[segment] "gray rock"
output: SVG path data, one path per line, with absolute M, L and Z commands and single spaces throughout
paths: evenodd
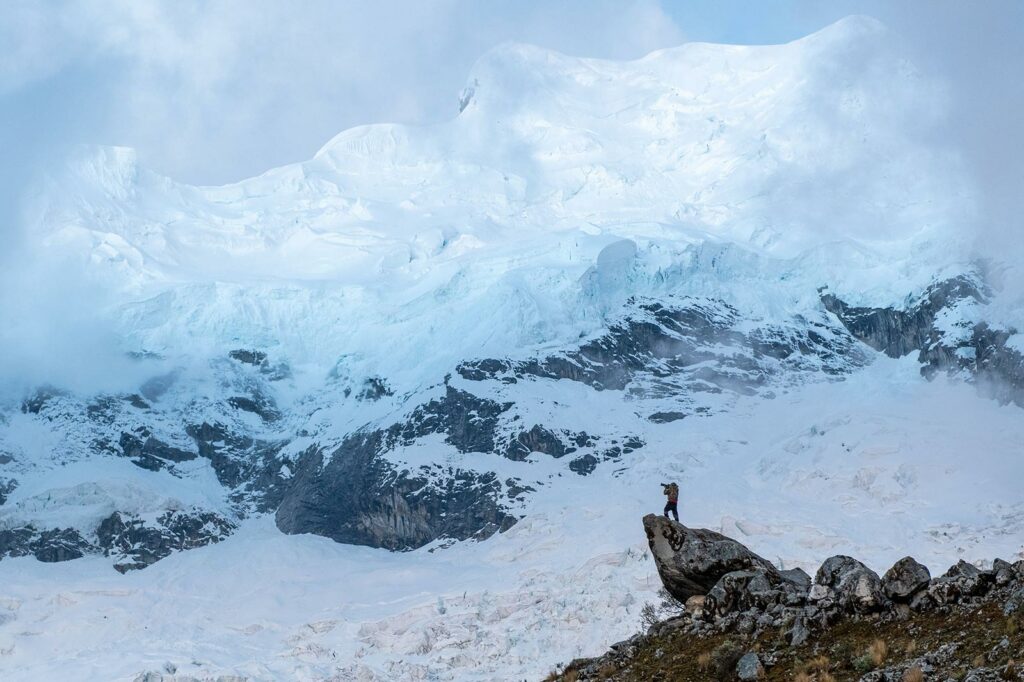
M 780 573 L 785 579 L 794 585 L 803 589 L 804 592 L 808 592 L 812 584 L 811 576 L 802 569 L 798 567 L 791 569 L 781 570 Z
M 942 576 L 931 581 L 927 591 L 936 603 L 942 605 L 956 603 L 968 598 L 984 594 L 988 589 L 993 581 L 993 575 L 982 571 L 968 562 L 961 560 L 953 566 Z
M 803 616 L 798 616 L 788 633 L 790 646 L 800 646 L 807 642 L 811 634 Z
M 751 682 L 761 679 L 765 673 L 763 666 L 758 655 L 753 652 L 748 652 L 741 657 L 738 662 L 736 668 L 736 672 L 739 679 L 744 682 Z
M 895 601 L 909 603 L 914 594 L 927 587 L 931 578 L 929 570 L 924 566 L 911 557 L 907 556 L 896 562 L 882 577 L 882 589 L 886 596 Z
M 771 571 L 758 567 L 748 571 L 734 571 L 723 575 L 708 593 L 708 599 L 717 613 L 723 614 L 731 611 L 753 609 L 765 612 L 775 606 L 803 604 L 807 597 L 807 584 L 797 576 L 797 582 L 777 571 Z
M 1014 591 L 1004 605 L 1003 612 L 1006 616 L 1019 612 L 1024 613 L 1024 586 Z
M 154 521 L 147 521 L 137 516 L 115 512 L 101 522 L 96 532 L 98 543 L 106 555 L 116 557 L 115 569 L 122 573 L 145 568 L 176 551 L 192 549 L 219 542 L 232 534 L 236 527 L 236 523 L 210 511 L 195 509 L 186 511 L 169 511 L 162 514 Z
M 994 576 L 994 580 L 996 585 L 1001 587 L 1007 585 L 1017 579 L 1016 572 L 1012 564 L 1001 559 L 997 558 L 993 563 L 992 572 Z
M 655 563 L 664 586 L 679 601 L 684 602 L 691 596 L 708 594 L 722 576 L 735 571 L 747 571 L 759 568 L 776 579 L 781 579 L 780 574 L 770 562 L 752 552 L 740 543 L 716 532 L 704 529 L 692 529 L 659 515 L 649 514 L 643 518 L 644 527 Z
M 878 610 L 887 603 L 887 599 L 883 593 L 878 575 L 859 561 L 848 556 L 840 555 L 827 559 L 816 573 L 815 583 L 831 588 L 835 593 L 836 601 L 841 607 L 863 613 Z

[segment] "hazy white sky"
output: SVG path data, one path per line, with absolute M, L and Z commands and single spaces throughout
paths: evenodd
M 70 142 L 90 142 L 135 146 L 147 166 L 192 183 L 223 183 L 255 174 L 274 166 L 310 157 L 329 137 L 352 125 L 386 121 L 420 123 L 446 119 L 456 112 L 457 95 L 474 60 L 491 46 L 507 40 L 530 42 L 580 56 L 637 58 L 652 50 L 691 41 L 769 43 L 793 40 L 851 13 L 869 13 L 891 25 L 919 49 L 926 66 L 942 72 L 975 100 L 990 102 L 984 109 L 1008 112 L 999 102 L 1012 98 L 1020 104 L 1021 80 L 1008 66 L 1021 63 L 1024 2 L 992 0 L 986 2 L 839 0 L 823 3 L 806 0 L 747 1 L 597 0 L 556 2 L 452 0 L 354 2 L 339 0 L 217 0 L 213 1 L 95 0 L 8 0 L 0 17 L 0 43 L 6 47 L 0 66 L 0 144 L 6 151 L 1 178 L 14 187 L 28 164 L 58 153 Z

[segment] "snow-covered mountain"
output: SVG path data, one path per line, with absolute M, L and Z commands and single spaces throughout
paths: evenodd
M 1024 343 L 1015 329 L 1022 312 L 999 288 L 1000 263 L 969 252 L 974 191 L 956 156 L 919 135 L 943 110 L 942 93 L 895 50 L 898 40 L 873 20 L 854 17 L 788 45 L 753 47 L 689 44 L 627 63 L 579 59 L 524 45 L 502 45 L 478 60 L 450 122 L 422 128 L 375 124 L 342 132 L 310 160 L 225 187 L 185 186 L 144 169 L 129 149 L 84 149 L 40 191 L 34 235 L 40 248 L 78 258 L 113 301 L 103 313 L 139 381 L 126 391 L 90 390 L 51 383 L 5 400 L 0 420 L 0 666 L 16 676 L 129 679 L 142 672 L 263 679 L 512 679 L 543 674 L 553 663 L 600 650 L 635 627 L 641 603 L 658 587 L 639 532 L 640 512 L 659 508 L 660 480 L 679 480 L 689 521 L 743 534 L 753 549 L 786 565 L 812 565 L 839 548 L 880 564 L 910 553 L 940 563 L 1024 552 L 1017 447 L 1024 428 Z

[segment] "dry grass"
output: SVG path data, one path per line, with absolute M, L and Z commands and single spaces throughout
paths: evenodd
M 809 678 L 815 673 L 826 673 L 831 666 L 831 660 L 826 655 L 820 655 L 802 664 L 800 672 L 805 673 Z
M 907 670 L 903 675 L 902 682 L 924 682 L 925 679 L 924 674 L 920 667 L 915 666 Z
M 814 682 L 813 678 L 808 672 L 801 671 L 796 674 L 794 678 L 794 682 Z
M 907 656 L 913 656 L 917 649 L 917 639 L 912 639 L 906 643 L 904 647 L 904 650 Z
M 709 670 L 711 666 L 712 658 L 711 652 L 705 651 L 697 656 L 696 663 L 700 671 L 705 672 Z
M 876 668 L 882 666 L 886 661 L 888 654 L 888 647 L 885 641 L 880 639 L 877 639 L 869 646 L 868 653 L 869 658 Z
M 601 667 L 598 672 L 598 679 L 603 680 L 611 678 L 617 671 L 617 667 L 610 663 Z
M 828 672 L 822 672 L 818 677 L 818 682 L 836 682 L 836 678 Z

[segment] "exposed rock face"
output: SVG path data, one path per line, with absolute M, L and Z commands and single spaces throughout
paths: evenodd
M 457 367 L 460 375 L 469 381 L 496 380 L 511 384 L 531 376 L 581 382 L 599 390 L 624 390 L 635 396 L 679 395 L 728 392 L 751 396 L 766 386 L 770 378 L 784 372 L 816 372 L 838 376 L 868 361 L 858 350 L 856 341 L 837 325 L 801 318 L 792 330 L 764 325 L 751 331 L 739 331 L 743 318 L 736 308 L 718 299 L 685 298 L 660 301 L 633 299 L 626 303 L 629 312 L 599 337 L 565 353 L 524 361 L 489 359 L 466 362 Z M 684 411 L 659 412 L 650 417 L 655 423 L 677 420 L 688 416 Z
M 40 530 L 31 526 L 27 526 L 19 528 L 0 530 L 0 558 L 7 557 L 33 556 L 41 562 L 57 562 L 80 558 L 86 554 L 95 552 L 95 548 L 75 529 L 50 529 Z
M 449 469 L 435 472 L 443 475 L 441 487 L 429 485 L 426 477 L 415 477 L 399 470 L 378 455 L 386 448 L 387 438 L 396 436 L 393 431 L 376 431 L 349 437 L 325 462 L 323 453 L 315 449 L 303 455 L 297 464 L 293 482 L 276 513 L 277 526 L 286 533 L 316 533 L 344 543 L 367 545 L 397 550 L 413 549 L 438 539 L 485 538 L 514 524 L 517 518 L 504 510 L 500 500 L 505 487 L 495 475 Z
M 179 512 L 171 511 L 161 515 L 154 524 L 149 524 L 139 518 L 117 512 L 102 521 L 97 530 L 98 545 L 106 555 L 116 557 L 115 569 L 122 573 L 144 568 L 176 551 L 192 549 L 221 541 L 233 532 L 235 524 L 211 512 Z
M 882 589 L 886 596 L 895 601 L 908 603 L 914 595 L 928 586 L 931 577 L 929 569 L 909 556 L 898 560 L 884 575 L 882 579 Z
M 1014 329 L 994 329 L 971 313 L 972 306 L 987 304 L 992 294 L 980 277 L 966 275 L 935 283 L 904 309 L 851 307 L 830 293 L 820 297 L 825 308 L 836 315 L 854 337 L 894 358 L 917 352 L 922 374 L 930 379 L 940 372 L 962 372 L 973 379 L 984 394 L 1004 402 L 1013 402 L 1024 407 L 1024 354 L 1006 344 L 1008 340 L 1018 332 Z
M 101 522 L 93 537 L 85 537 L 76 529 L 40 529 L 30 526 L 0 531 L 0 557 L 35 556 L 39 561 L 52 562 L 72 560 L 88 555 L 102 554 L 116 557 L 115 568 L 122 573 L 147 566 L 175 551 L 195 548 L 219 541 L 230 535 L 236 526 L 230 521 L 212 512 L 192 510 L 166 512 L 151 522 L 117 512 Z
M 677 599 L 684 602 L 691 596 L 708 594 L 724 575 L 738 571 L 758 571 L 759 579 L 778 581 L 782 579 L 778 572 L 770 562 L 755 554 L 739 543 L 723 535 L 704 529 L 691 529 L 679 523 L 658 515 L 648 514 L 643 521 L 650 548 L 660 576 L 667 590 Z

